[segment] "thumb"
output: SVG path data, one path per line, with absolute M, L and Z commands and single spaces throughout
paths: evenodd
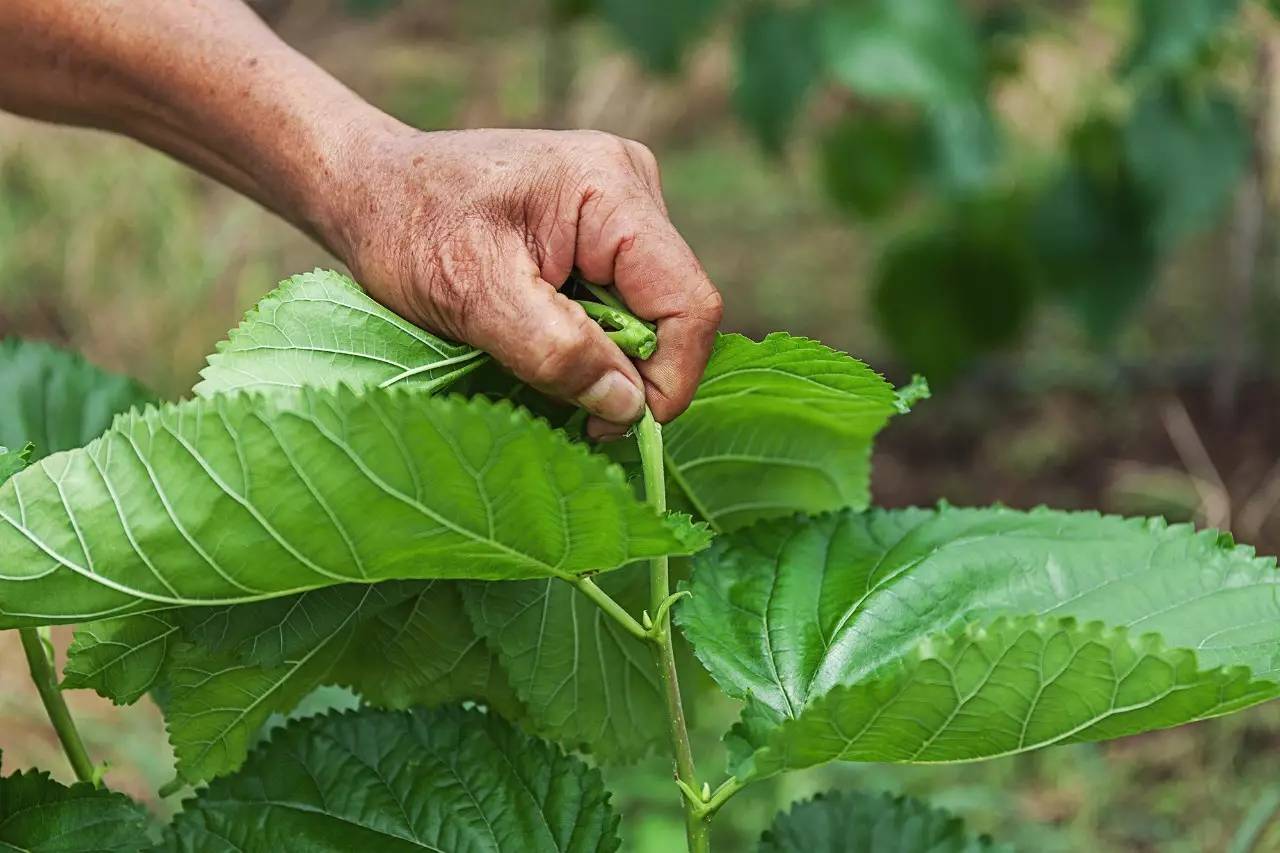
M 509 264 L 498 265 L 510 270 L 501 287 L 483 287 L 482 294 L 469 307 L 465 330 L 468 342 L 487 351 L 522 380 L 547 394 L 578 404 L 592 414 L 611 423 L 630 424 L 642 416 L 644 404 L 643 383 L 633 363 L 586 314 L 584 310 L 540 276 L 537 265 L 521 245 Z

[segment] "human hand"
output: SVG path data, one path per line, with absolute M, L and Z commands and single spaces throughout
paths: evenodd
M 430 132 L 386 128 L 361 132 L 344 153 L 351 171 L 332 183 L 330 214 L 321 218 L 323 235 L 372 295 L 408 319 L 431 330 L 486 350 L 526 383 L 589 410 L 588 434 L 600 440 L 620 436 L 641 414 L 646 400 L 656 419 L 668 422 L 689 405 L 706 363 L 721 316 L 721 297 L 666 215 L 656 161 L 645 146 L 607 134 L 587 131 L 485 130 Z M 633 364 L 577 304 L 557 291 L 575 268 L 590 282 L 613 286 L 637 316 L 657 323 L 659 347 L 650 361 Z

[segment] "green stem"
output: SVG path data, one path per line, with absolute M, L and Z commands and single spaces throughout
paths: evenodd
M 650 564 L 650 595 L 652 612 L 660 616 L 653 629 L 658 669 L 665 699 L 677 781 L 683 789 L 698 791 L 693 755 L 683 708 L 674 654 L 668 610 L 670 606 L 669 562 L 666 556 L 653 558 Z M 660 513 L 666 512 L 666 498 L 661 428 L 647 408 L 636 429 L 637 440 L 642 462 L 646 499 Z M 687 797 L 682 797 L 685 809 L 688 848 L 691 853 L 707 853 L 710 849 L 709 826 L 706 815 Z
M 606 331 L 609 338 L 628 356 L 645 360 L 652 356 L 657 346 L 657 334 L 636 317 L 625 310 L 598 302 L 580 299 L 578 303 L 590 317 L 611 331 Z
M 582 593 L 616 621 L 631 634 L 642 640 L 650 640 L 650 633 L 611 597 L 588 577 L 580 577 L 570 582 Z
M 89 757 L 58 685 L 57 676 L 44 641 L 35 628 L 21 628 L 19 633 L 32 679 L 51 722 L 78 781 L 96 784 L 95 769 Z

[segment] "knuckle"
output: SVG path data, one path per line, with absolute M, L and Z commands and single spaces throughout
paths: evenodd
M 634 140 L 628 140 L 627 143 L 632 155 L 641 166 L 656 171 L 658 167 L 658 161 L 652 150 L 644 143 Z
M 708 287 L 696 304 L 696 312 L 702 317 L 713 327 L 718 327 L 723 317 L 724 307 L 723 297 L 715 287 Z

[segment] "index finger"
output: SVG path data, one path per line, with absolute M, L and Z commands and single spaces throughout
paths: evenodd
M 600 199 L 595 210 L 588 210 L 589 200 L 580 213 L 576 258 L 579 269 L 591 281 L 615 286 L 623 300 L 636 315 L 657 324 L 658 349 L 652 358 L 637 365 L 646 383 L 646 399 L 656 419 L 665 423 L 686 410 L 695 393 L 710 354 L 722 313 L 722 299 L 687 243 L 648 195 L 631 195 L 626 204 L 606 209 Z

